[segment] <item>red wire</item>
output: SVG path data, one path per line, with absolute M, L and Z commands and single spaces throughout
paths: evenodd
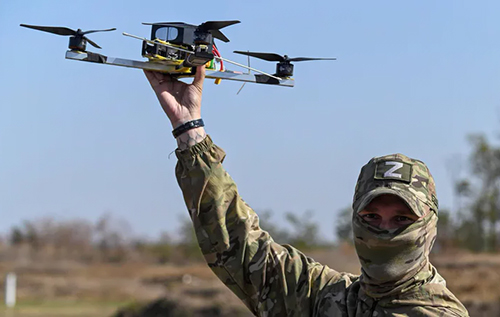
M 220 53 L 216 47 L 217 46 L 213 45 L 213 51 L 214 51 L 216 56 L 219 57 L 221 57 Z M 223 63 L 222 59 L 218 60 L 220 61 L 220 71 L 223 71 Z
M 214 44 L 213 46 L 213 50 L 215 54 L 215 56 L 220 57 L 221 57 L 220 54 L 220 53 L 215 46 Z M 219 60 L 221 65 L 221 71 L 223 66 L 222 60 Z

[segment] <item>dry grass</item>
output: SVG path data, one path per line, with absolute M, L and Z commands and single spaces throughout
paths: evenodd
M 204 263 L 199 263 L 185 266 L 140 264 L 134 263 L 119 265 L 109 265 L 99 264 L 86 266 L 76 263 L 31 263 L 23 266 L 5 262 L 0 264 L 0 274 L 4 275 L 7 271 L 15 271 L 18 276 L 18 308 L 9 311 L 0 305 L 0 315 L 12 317 L 49 316 L 109 316 L 126 303 L 151 301 L 165 296 L 183 301 L 189 300 L 189 304 L 198 307 L 209 305 L 221 305 L 242 308 L 241 302 L 218 280 Z M 483 254 L 475 255 L 465 253 L 433 254 L 432 261 L 447 281 L 449 287 L 471 310 L 471 316 L 497 316 L 487 310 L 500 304 L 500 255 Z M 359 263 L 353 248 L 349 246 L 343 246 L 334 250 L 320 251 L 309 253 L 314 259 L 339 271 L 359 273 Z
M 9 317 L 48 317 L 46 316 L 55 317 L 95 317 L 110 316 L 124 303 L 79 303 L 63 302 L 39 303 L 33 302 L 35 303 L 27 303 L 18 305 L 12 309 L 7 308 L 4 306 L 0 306 L 0 316 Z

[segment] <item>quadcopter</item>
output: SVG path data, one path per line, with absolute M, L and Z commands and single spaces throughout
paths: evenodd
M 233 19 L 232 21 L 208 21 L 198 25 L 194 25 L 181 22 L 142 23 L 151 27 L 151 34 L 149 39 L 130 34 L 124 32 L 123 35 L 143 41 L 141 54 L 148 61 L 141 61 L 111 57 L 86 50 L 87 43 L 98 49 L 102 48 L 85 35 L 92 33 L 114 31 L 116 28 L 84 31 L 80 29 L 75 30 L 65 27 L 43 26 L 21 24 L 20 26 L 64 36 L 70 36 L 68 48 L 65 57 L 69 59 L 88 62 L 163 72 L 179 78 L 194 77 L 197 66 L 205 65 L 207 78 L 215 79 L 215 83 L 219 84 L 222 79 L 227 80 L 294 87 L 293 71 L 294 67 L 293 62 L 320 60 L 335 60 L 335 58 L 318 58 L 302 57 L 290 58 L 286 55 L 271 53 L 240 51 L 234 51 L 234 53 L 246 55 L 248 59 L 248 66 L 227 59 L 222 57 L 215 42 L 216 39 L 226 43 L 230 41 L 220 30 L 228 26 L 241 22 Z M 277 62 L 276 71 L 272 74 L 250 67 L 250 57 L 258 58 L 266 61 Z M 225 63 L 232 64 L 247 70 L 247 72 L 233 71 L 226 68 Z

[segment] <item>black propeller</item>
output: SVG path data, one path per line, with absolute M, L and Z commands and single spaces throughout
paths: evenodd
M 245 55 L 261 59 L 268 61 L 283 62 L 298 62 L 302 61 L 325 60 L 336 60 L 336 58 L 320 58 L 300 57 L 290 58 L 286 55 L 281 56 L 281 55 L 273 53 L 252 52 L 242 51 L 234 51 L 234 53 Z
M 108 29 L 102 30 L 95 30 L 83 31 L 79 29 L 75 31 L 66 27 L 39 26 L 33 25 L 20 24 L 20 26 L 33 29 L 51 33 L 64 36 L 73 36 L 77 38 L 80 38 L 85 40 L 93 46 L 100 49 L 101 47 L 86 37 L 85 34 L 88 34 L 98 32 L 102 32 L 113 31 L 117 29 L 115 28 Z
M 170 22 L 148 23 L 142 23 L 145 25 L 153 25 L 172 26 L 177 27 L 188 26 L 192 26 L 196 27 L 198 31 L 205 32 L 210 32 L 214 38 L 216 38 L 224 42 L 229 42 L 229 39 L 219 30 L 221 29 L 234 24 L 241 23 L 237 20 L 232 20 L 230 21 L 208 21 L 201 24 L 197 26 L 180 22 Z
M 210 31 L 213 37 L 218 39 L 224 42 L 229 42 L 229 39 L 219 30 L 221 29 L 234 24 L 240 23 L 241 22 L 237 20 L 234 20 L 230 21 L 209 21 L 205 22 L 198 26 L 198 29 L 204 31 Z

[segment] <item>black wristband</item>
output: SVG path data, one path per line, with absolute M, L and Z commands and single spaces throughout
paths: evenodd
M 190 121 L 189 121 L 176 128 L 172 131 L 172 133 L 175 139 L 176 138 L 180 136 L 180 135 L 189 130 L 199 127 L 203 127 L 204 125 L 204 123 L 202 119 L 200 119 L 202 118 Z

